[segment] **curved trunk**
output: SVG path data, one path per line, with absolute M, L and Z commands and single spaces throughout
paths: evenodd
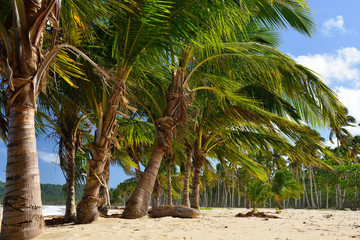
M 187 119 L 187 112 L 185 98 L 186 100 L 186 94 L 183 85 L 186 78 L 186 71 L 185 67 L 187 64 L 188 58 L 186 52 L 182 53 L 185 57 L 179 60 L 179 68 L 174 75 L 172 83 L 170 84 L 168 93 L 166 99 L 166 108 L 163 116 L 156 121 L 157 131 L 156 130 L 157 143 L 153 148 L 151 156 L 140 181 L 127 203 L 123 215 L 124 218 L 138 218 L 144 216 L 148 213 L 148 208 L 151 198 L 151 193 L 153 189 L 155 181 L 164 153 L 170 153 L 172 143 L 176 128 L 179 123 L 184 123 Z
M 98 198 L 99 190 L 101 185 L 101 181 L 103 181 L 104 177 L 103 175 L 109 150 L 98 149 L 94 149 L 93 154 L 93 158 L 88 161 L 88 174 L 84 191 L 84 194 L 76 209 L 77 211 L 77 216 L 76 223 L 89 223 L 97 219 L 99 215 L 98 207 L 102 205 L 105 201 Z
M 199 150 L 195 150 L 194 155 L 194 173 L 192 191 L 191 204 L 191 208 L 196 208 L 194 209 L 200 210 L 199 200 L 200 192 L 200 184 L 201 170 L 205 162 L 206 153 Z
M 191 149 L 189 152 L 186 164 L 185 170 L 184 183 L 182 199 L 182 205 L 189 207 L 190 207 L 189 189 L 189 182 L 191 170 L 191 159 L 193 154 L 193 150 Z
M 35 108 L 21 107 L 10 107 L 9 123 L 8 144 L 6 175 L 6 179 L 3 215 L 1 231 L 1 239 L 30 239 L 35 237 L 43 232 L 44 222 L 42 214 L 42 208 L 40 184 L 36 143 L 34 121 Z
M 108 214 L 108 207 L 110 207 L 110 200 L 108 187 L 109 185 L 110 164 L 110 159 L 108 159 L 106 163 L 105 168 L 103 174 L 104 178 L 104 182 L 105 186 L 103 185 L 100 186 L 99 193 L 99 197 L 104 204 L 100 205 L 98 208 L 99 211 L 102 215 L 107 216 Z
M 66 201 L 65 220 L 68 221 L 74 221 L 76 217 L 75 194 L 75 149 L 74 144 L 71 145 L 66 147 L 66 155 L 68 164 L 67 168 L 66 189 Z
M 150 203 L 152 190 L 153 190 L 155 181 L 164 153 L 163 149 L 157 146 L 153 148 L 152 154 L 149 160 L 148 165 L 142 175 L 141 179 L 136 188 L 132 194 L 130 198 L 126 203 L 126 206 L 123 215 L 124 218 L 131 218 L 129 219 L 138 218 L 144 216 L 148 213 L 148 208 Z
M 98 207 L 103 205 L 105 201 L 102 199 L 98 198 L 99 190 L 101 185 L 106 185 L 106 173 L 104 176 L 104 170 L 106 167 L 106 162 L 108 161 L 112 144 L 111 140 L 115 134 L 117 126 L 116 119 L 118 112 L 118 107 L 126 104 L 124 96 L 125 94 L 125 84 L 124 80 L 128 74 L 128 70 L 123 70 L 119 75 L 119 80 L 116 84 L 112 95 L 107 106 L 103 113 L 100 104 L 100 110 L 99 125 L 95 135 L 95 139 L 91 147 L 93 150 L 93 156 L 91 160 L 88 160 L 88 175 L 86 179 L 86 183 L 82 200 L 79 203 L 77 207 L 77 216 L 76 223 L 89 223 L 97 219 L 99 215 Z

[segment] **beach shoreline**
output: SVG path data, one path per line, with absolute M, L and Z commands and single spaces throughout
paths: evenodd
M 323 209 L 325 210 L 291 209 L 280 210 L 281 212 L 274 209 L 258 209 L 258 211 L 262 211 L 279 217 L 279 219 L 249 218 L 238 218 L 234 216 L 239 213 L 246 213 L 250 209 L 240 208 L 214 208 L 211 210 L 201 210 L 201 215 L 195 219 L 184 219 L 168 217 L 160 218 L 151 218 L 147 216 L 137 219 L 132 220 L 117 218 L 100 218 L 92 224 L 74 225 L 72 224 L 45 228 L 45 233 L 35 239 L 47 239 L 66 240 L 79 239 L 83 240 L 104 238 L 109 239 L 166 239 L 193 240 L 202 239 L 209 240 L 222 239 L 226 240 L 231 239 L 262 239 L 292 240 L 333 239 L 360 239 L 360 211 L 346 211 Z M 122 210 L 116 209 L 111 209 L 109 214 L 121 213 Z

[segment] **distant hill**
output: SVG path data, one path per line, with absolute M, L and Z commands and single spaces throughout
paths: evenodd
M 41 192 L 42 204 L 45 205 L 65 205 L 66 201 L 65 196 L 65 185 L 51 184 L 41 184 Z M 0 182 L 0 198 L 1 202 L 3 202 L 5 186 L 5 182 Z M 77 192 L 76 190 L 76 201 L 78 202 L 82 196 L 84 187 L 82 185 Z

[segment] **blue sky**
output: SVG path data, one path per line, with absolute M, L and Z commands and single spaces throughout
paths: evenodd
M 316 33 L 310 38 L 293 31 L 284 31 L 280 32 L 282 43 L 280 50 L 296 59 L 298 62 L 312 69 L 322 76 L 323 81 L 336 91 L 340 100 L 348 107 L 349 113 L 360 121 L 360 20 L 360 0 L 310 0 L 308 2 L 313 10 L 317 28 Z M 40 174 L 40 179 L 41 183 L 49 183 L 64 184 L 65 180 L 61 170 L 55 162 L 57 162 L 56 150 L 52 139 L 38 139 L 38 150 Z M 127 178 L 119 167 L 111 167 L 110 178 L 110 187 L 116 187 L 116 185 Z M 3 143 L 0 147 L 0 177 L 3 182 L 5 178 L 6 158 L 6 147 Z M 360 134 L 360 127 L 348 129 L 354 134 Z M 321 131 L 323 137 L 327 137 L 328 131 Z

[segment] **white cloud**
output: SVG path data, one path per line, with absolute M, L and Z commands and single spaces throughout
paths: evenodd
M 39 159 L 45 162 L 50 163 L 57 163 L 57 164 L 59 163 L 59 159 L 58 155 L 54 153 L 50 153 L 43 151 L 38 150 L 38 155 Z
M 333 148 L 337 147 L 336 139 L 334 136 L 333 141 L 334 142 L 333 144 L 330 140 L 325 142 L 325 145 L 329 147 Z
M 335 31 L 340 33 L 343 34 L 347 32 L 348 31 L 344 26 L 344 20 L 342 16 L 341 15 L 337 15 L 335 19 L 333 18 L 328 19 L 323 25 L 322 33 L 327 36 L 331 36 L 331 33 Z
M 360 50 L 354 47 L 346 47 L 348 48 L 339 49 L 336 54 L 327 54 L 327 53 L 294 57 L 297 62 L 311 69 L 320 75 L 325 83 L 329 84 L 333 81 L 350 81 L 358 87 L 360 86 L 359 82 L 360 76 Z
M 357 123 L 360 121 L 360 89 L 350 88 L 340 87 L 336 89 L 336 90 L 339 100 L 348 108 L 349 114 L 350 115 L 354 117 L 356 119 Z M 360 126 L 355 126 L 357 127 L 347 127 L 347 130 L 351 132 L 354 135 L 360 135 Z

